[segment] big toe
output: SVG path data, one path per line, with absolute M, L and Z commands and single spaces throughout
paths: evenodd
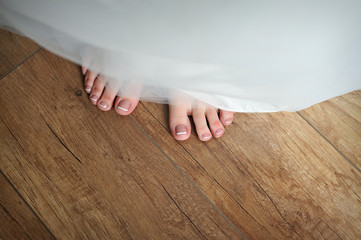
M 114 107 L 116 112 L 121 115 L 128 115 L 133 112 L 137 105 L 139 101 L 139 98 L 124 98 L 120 96 L 118 96 L 115 102 Z
M 169 124 L 172 134 L 176 140 L 185 140 L 189 138 L 191 132 L 191 128 L 186 106 L 182 105 L 169 105 Z

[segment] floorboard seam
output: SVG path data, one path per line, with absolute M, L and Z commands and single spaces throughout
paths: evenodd
M 206 237 L 195 224 L 192 220 L 182 209 L 177 203 L 175 200 L 166 189 L 162 184 L 161 185 L 163 189 L 171 200 L 181 212 L 191 223 L 197 230 L 202 236 L 206 238 Z
M 3 208 L 4 212 L 17 224 L 20 228 L 24 230 L 25 235 L 30 239 L 32 238 L 27 234 L 27 232 L 25 230 L 19 223 L 10 213 L 5 207 L 6 206 L 4 206 L 0 203 L 1 208 Z
M 220 187 L 223 191 L 229 195 L 231 199 L 233 199 L 238 206 L 246 212 L 246 214 L 250 216 L 255 222 L 256 223 L 263 229 L 268 233 L 271 235 L 271 233 L 262 225 L 243 207 L 227 190 L 214 178 L 213 179 Z
M 13 67 L 1 76 L 0 75 L 0 80 L 2 79 L 17 68 L 18 67 L 23 64 L 23 63 L 29 59 L 41 50 L 42 49 L 41 47 L 39 48 L 34 52 L 32 53 L 28 56 Z
M 338 152 L 340 153 L 340 155 L 344 157 L 360 174 L 361 172 L 361 170 L 349 159 L 330 141 L 314 126 L 299 112 L 297 110 L 297 114 L 307 123 L 323 138 Z
M 6 180 L 14 190 L 21 199 L 29 209 L 34 215 L 40 223 L 46 230 L 51 236 L 52 238 L 56 240 L 56 238 L 52 232 L 50 230 L 40 218 L 28 203 L 23 197 L 4 173 L 0 168 L 0 173 Z
M 211 205 L 230 225 L 242 238 L 242 239 L 247 240 L 247 239 L 238 229 L 225 215 L 220 209 L 213 204 L 213 203 L 203 191 L 190 179 L 188 175 L 186 175 L 184 171 L 171 159 L 155 141 L 138 123 L 132 116 L 128 116 L 136 125 L 146 136 L 171 163 L 196 189 Z M 149 110 L 143 105 L 146 109 L 149 113 Z
M 286 224 L 288 224 L 291 228 L 296 234 L 297 235 L 302 239 L 303 239 L 301 235 L 297 232 L 294 226 L 286 220 L 286 219 L 280 211 L 279 209 L 273 200 L 260 184 L 249 171 L 242 163 L 232 150 L 228 146 L 223 139 L 223 141 L 225 145 L 231 153 L 236 159 L 238 162 L 245 170 L 249 175 L 255 182 L 259 188 L 263 191 L 266 196 L 271 202 L 271 203 L 275 208 L 278 213 L 279 213 L 280 217 L 284 220 Z

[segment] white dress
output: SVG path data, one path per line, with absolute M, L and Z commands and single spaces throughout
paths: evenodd
M 0 25 L 13 29 L 31 38 L 52 52 L 83 65 L 105 76 L 107 86 L 123 96 L 139 96 L 141 100 L 168 103 L 190 101 L 195 104 L 201 101 L 221 109 L 242 112 L 296 111 L 333 97 L 361 88 L 361 0 L 355 0 L 190 0 L 142 0 L 0 0 Z

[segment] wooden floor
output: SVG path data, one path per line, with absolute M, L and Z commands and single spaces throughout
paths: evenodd
M 328 239 L 361 239 L 361 91 L 356 91 L 330 100 L 296 113 L 283 112 L 267 114 L 236 114 L 234 123 L 226 129 L 226 133 L 222 138 L 204 143 L 199 141 L 193 131 L 190 139 L 184 142 L 178 142 L 170 135 L 167 122 L 167 106 L 142 102 L 130 116 L 122 117 L 112 111 L 103 113 L 90 103 L 87 95 L 83 90 L 82 77 L 78 66 L 52 54 L 31 41 L 5 31 L 0 31 L 0 170 L 0 239 Z

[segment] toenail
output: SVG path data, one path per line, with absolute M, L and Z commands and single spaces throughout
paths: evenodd
M 106 109 L 108 105 L 106 103 L 102 102 L 100 102 L 99 105 L 100 107 L 105 109 L 105 107 Z
M 217 135 L 221 135 L 219 134 L 223 133 L 224 130 L 223 129 L 219 129 L 215 131 L 216 136 Z
M 226 124 L 230 124 L 232 121 L 232 119 L 230 118 L 226 120 L 225 121 Z
M 91 100 L 96 102 L 98 98 L 96 98 L 98 97 L 94 95 L 90 97 Z
M 127 110 L 128 112 L 131 105 L 130 102 L 126 100 L 121 100 L 123 101 L 120 101 L 117 107 L 119 109 L 127 112 Z
M 206 133 L 202 135 L 202 137 L 201 135 L 202 139 L 206 140 L 211 138 L 211 134 L 210 133 Z
M 88 86 L 86 87 L 85 88 L 86 92 L 90 93 L 91 89 L 92 88 Z
M 175 127 L 176 135 L 183 135 L 187 134 L 187 128 L 183 125 L 180 124 Z

